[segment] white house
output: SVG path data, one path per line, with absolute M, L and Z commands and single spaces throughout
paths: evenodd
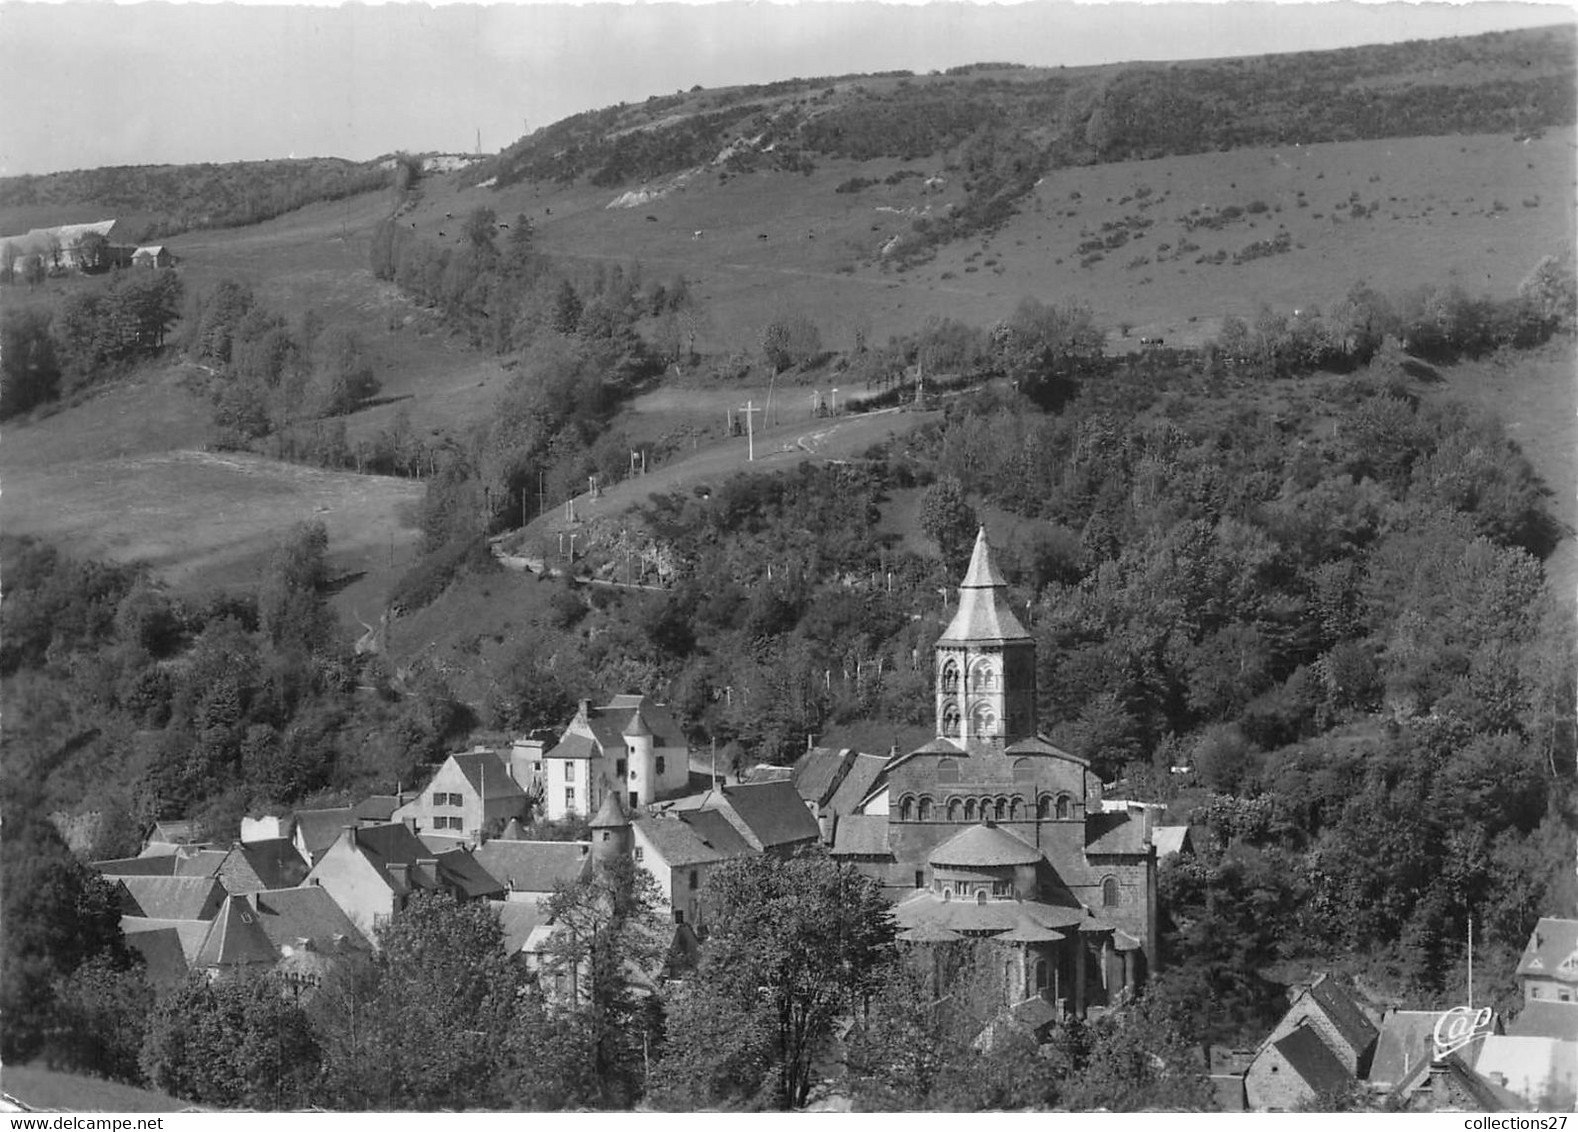
M 623 805 L 633 810 L 684 792 L 689 782 L 688 747 L 679 728 L 665 707 L 641 695 L 618 695 L 608 704 L 594 709 L 585 699 L 558 743 L 544 754 L 543 789 L 547 815 L 552 821 L 572 816 L 588 817 L 598 811 L 607 792 L 617 792 Z
M 428 785 L 409 802 L 394 809 L 390 820 L 404 824 L 419 834 L 436 833 L 471 839 L 478 839 L 490 824 L 497 822 L 500 827 L 512 818 L 524 817 L 529 809 L 527 793 L 512 776 L 510 761 L 487 749 L 448 756 Z

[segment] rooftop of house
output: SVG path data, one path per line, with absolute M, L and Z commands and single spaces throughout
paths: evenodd
M 408 801 L 404 792 L 394 795 L 371 795 L 352 806 L 352 814 L 356 820 L 363 822 L 382 823 L 390 821 L 395 811 Z
M 326 890 L 313 886 L 251 894 L 248 899 L 266 936 L 277 949 L 296 948 L 304 945 L 318 951 L 329 954 L 367 949 L 366 942 L 354 924 Z
M 835 817 L 834 836 L 832 852 L 835 856 L 890 857 L 892 853 L 889 838 L 888 820 L 886 815 L 841 814 Z
M 1422 1061 L 1427 1062 L 1432 1058 L 1434 1029 L 1442 1015 L 1441 1011 L 1397 1011 L 1388 1012 L 1382 1020 L 1368 1077 L 1369 1084 L 1386 1087 L 1395 1086 L 1413 1072 Z
M 182 928 L 168 921 L 146 921 L 130 923 L 138 918 L 125 917 L 122 924 L 126 944 L 143 957 L 145 974 L 150 981 L 156 983 L 172 983 L 184 980 L 190 972 L 189 952 L 194 955 L 208 927 L 208 921 L 191 921 L 200 925 L 203 930 L 190 948 L 182 941 Z
M 1524 1003 L 1519 1013 L 1507 1027 L 1507 1036 L 1545 1037 L 1567 1041 L 1578 1042 L 1578 1003 L 1546 1000 L 1529 1000 Z
M 450 759 L 461 772 L 471 786 L 484 801 L 523 798 L 524 792 L 511 776 L 506 760 L 490 751 L 450 755 Z
M 547 924 L 549 918 L 539 901 L 490 901 L 489 905 L 497 913 L 503 933 L 503 942 L 507 954 L 514 954 L 523 950 L 533 931 Z
M 1156 849 L 1158 858 L 1181 853 L 1192 839 L 1189 825 L 1168 825 L 1166 826 L 1156 826 L 1153 830 L 1152 839 Z
M 853 753 L 848 750 L 823 747 L 812 747 L 799 756 L 788 770 L 788 778 L 803 800 L 820 805 L 828 804 Z M 752 781 L 775 780 L 783 776 L 771 773 L 785 768 L 759 768 L 769 772 L 757 777 L 753 776 Z
M 220 872 L 228 890 L 234 892 L 293 888 L 301 884 L 310 870 L 293 843 L 286 839 L 267 839 L 237 844 L 225 856 L 226 863 L 220 865 Z
M 712 863 L 753 854 L 753 849 L 725 818 L 713 811 L 688 811 L 681 813 L 639 816 L 634 824 L 640 835 L 668 867 L 675 868 Z
M 279 958 L 278 951 L 263 930 L 256 912 L 244 897 L 229 896 L 213 920 L 206 936 L 191 964 L 195 968 L 232 968 L 274 964 Z
M 589 842 L 506 841 L 494 838 L 479 846 L 473 854 L 475 861 L 493 878 L 510 891 L 525 892 L 552 892 L 558 883 L 572 883 L 587 875 L 590 865 Z
M 860 753 L 856 753 L 843 779 L 836 788 L 827 806 L 836 814 L 852 814 L 856 809 L 877 786 L 882 778 L 888 763 L 887 756 Z
M 208 920 L 215 915 L 227 894 L 217 877 L 210 876 L 122 876 L 115 879 L 120 893 L 122 915 L 169 920 Z
M 298 840 L 303 844 L 311 858 L 315 861 L 340 837 L 343 827 L 358 822 L 353 807 L 336 807 L 323 809 L 296 811 L 294 815 Z
M 1541 917 L 1532 933 L 1516 969 L 1517 976 L 1548 978 L 1578 983 L 1578 921 L 1553 917 Z
M 820 830 L 795 788 L 789 782 L 767 782 L 724 786 L 719 793 L 737 818 L 736 826 L 753 846 L 765 851 L 805 842 L 814 842 L 820 838 Z
M 1308 993 L 1318 1004 L 1356 1056 L 1363 1054 L 1377 1038 L 1377 1028 L 1347 990 L 1328 974 L 1322 974 L 1310 987 Z
M 1145 841 L 1145 821 L 1138 815 L 1124 812 L 1087 813 L 1085 824 L 1086 851 L 1091 854 L 1142 855 L 1146 852 Z
M 1305 1025 L 1298 1027 L 1273 1045 L 1299 1077 L 1317 1094 L 1338 1090 L 1352 1083 L 1354 1079 L 1336 1055 L 1326 1044 L 1313 1027 Z

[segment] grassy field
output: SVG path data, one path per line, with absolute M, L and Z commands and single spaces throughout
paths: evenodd
M 0 1074 L 0 1088 L 33 1110 L 43 1112 L 179 1112 L 208 1110 L 171 1096 L 97 1078 L 29 1065 L 4 1067 Z

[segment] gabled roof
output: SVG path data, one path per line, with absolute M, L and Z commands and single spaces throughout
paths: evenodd
M 681 867 L 715 862 L 754 854 L 753 849 L 721 815 L 711 811 L 690 811 L 670 816 L 643 816 L 636 819 L 635 827 L 664 863 L 671 867 Z
M 1532 933 L 1516 969 L 1516 975 L 1549 978 L 1578 983 L 1578 921 L 1551 917 L 1541 917 Z
M 454 888 L 467 898 L 503 896 L 505 890 L 503 885 L 488 873 L 474 858 L 471 852 L 463 848 L 437 854 L 438 880 L 444 884 Z
M 744 826 L 748 841 L 764 851 L 797 843 L 815 841 L 820 838 L 820 829 L 791 783 L 785 782 L 767 782 L 722 787 L 721 793 L 728 806 Z
M 178 929 L 157 921 L 157 926 L 150 925 L 147 930 L 125 931 L 125 943 L 143 957 L 145 974 L 150 981 L 156 983 L 178 982 L 185 979 L 190 969 Z
M 1185 848 L 1190 847 L 1191 837 L 1189 825 L 1167 825 L 1153 828 L 1153 843 L 1156 847 L 1158 858 L 1182 853 Z
M 851 752 L 846 749 L 815 747 L 807 750 L 795 760 L 788 777 L 803 800 L 821 805 L 829 801 L 851 757 Z
M 135 876 L 175 876 L 176 855 L 172 853 L 152 856 L 114 859 L 92 862 L 89 867 L 106 877 Z
M 1507 1027 L 1507 1036 L 1545 1037 L 1578 1043 L 1578 1003 L 1546 1000 L 1527 1000 L 1518 1015 Z
M 372 795 L 355 804 L 352 808 L 353 817 L 361 822 L 384 823 L 391 820 L 395 811 L 408 801 L 403 794 L 397 795 Z
M 928 857 L 928 863 L 934 866 L 974 868 L 1030 865 L 1042 861 L 1042 852 L 1006 830 L 994 825 L 977 824 L 963 830 L 935 848 Z
M 1437 1111 L 1457 1111 L 1462 1104 L 1473 1105 L 1470 1111 L 1493 1112 L 1512 1112 L 1529 1111 L 1531 1106 L 1527 1101 L 1470 1068 L 1463 1060 L 1461 1052 L 1449 1056 L 1444 1062 L 1431 1064 L 1427 1059 L 1412 1067 L 1404 1080 L 1398 1082 L 1392 1092 L 1410 1100 L 1408 1111 L 1416 1110 L 1421 1099 L 1429 1097 L 1430 1109 Z
M 960 598 L 959 608 L 939 640 L 940 644 L 975 642 L 1005 643 L 1012 641 L 1030 641 L 1030 636 L 1012 612 L 1001 592 L 1008 584 L 995 565 L 984 527 L 979 529 L 969 568 L 959 588 Z
M 261 964 L 271 965 L 278 960 L 278 951 L 270 941 L 259 923 L 257 914 L 244 897 L 229 896 L 212 922 L 207 935 L 192 963 L 192 967 L 209 968 L 239 967 Z
M 1339 1090 L 1355 1080 L 1343 1064 L 1321 1039 L 1312 1026 L 1300 1026 L 1273 1045 L 1293 1070 L 1317 1093 Z
M 842 814 L 835 818 L 834 840 L 831 852 L 835 856 L 892 856 L 889 838 L 888 817 L 884 815 Z
M 1138 816 L 1125 811 L 1087 814 L 1085 825 L 1086 851 L 1091 854 L 1143 855 L 1147 852 L 1143 842 L 1144 822 Z
M 544 758 L 549 759 L 592 759 L 600 756 L 599 746 L 590 736 L 578 731 L 569 731 L 563 736 L 558 744 L 546 751 Z
M 123 914 L 165 920 L 209 920 L 216 914 L 227 895 L 218 879 L 212 876 L 123 876 L 116 879 L 121 892 L 121 907 Z
M 238 844 L 226 854 L 228 865 L 221 865 L 221 878 L 228 891 L 236 894 L 263 890 L 293 888 L 302 883 L 310 869 L 291 841 L 284 839 L 269 839 Z
M 1359 1007 L 1347 990 L 1328 975 L 1323 975 L 1313 983 L 1308 992 L 1311 998 L 1318 1003 L 1356 1057 L 1360 1057 L 1376 1039 L 1377 1031 L 1375 1026 Z
M 508 890 L 530 892 L 552 892 L 558 882 L 571 883 L 584 877 L 590 868 L 589 842 L 505 841 L 493 838 L 474 850 L 474 859 L 488 874 Z
M 547 923 L 548 915 L 537 900 L 527 901 L 503 901 L 489 900 L 489 906 L 497 913 L 503 933 L 505 952 L 512 955 L 522 950 L 533 931 Z
M 493 752 L 472 752 L 449 757 L 484 802 L 501 799 L 523 798 L 525 793 L 509 774 L 507 763 Z
M 178 847 L 174 855 L 174 875 L 200 877 L 217 875 L 228 854 L 227 850 L 206 848 L 194 849 L 187 847 Z
M 1372 1085 L 1392 1087 L 1401 1082 L 1423 1062 L 1429 1062 L 1432 1058 L 1434 1029 L 1443 1012 L 1437 1011 L 1399 1011 L 1389 1012 L 1382 1021 L 1368 1078 Z
M 336 954 L 349 950 L 366 950 L 367 944 L 359 930 L 326 890 L 313 886 L 256 893 L 249 897 L 250 904 L 265 935 L 276 949 L 299 946 L 305 940 L 313 949 L 326 954 Z
M 842 780 L 836 788 L 827 806 L 836 814 L 843 815 L 853 814 L 861 802 L 865 800 L 881 779 L 887 766 L 887 760 L 885 756 L 857 753 Z
M 338 839 L 344 826 L 358 824 L 353 807 L 337 807 L 325 809 L 296 811 L 294 815 L 297 829 L 297 836 L 314 861 Z

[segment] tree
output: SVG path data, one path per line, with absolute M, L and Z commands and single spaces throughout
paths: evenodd
M 58 395 L 60 375 L 48 312 L 34 308 L 10 307 L 0 314 L 0 419 L 7 419 L 53 399 Z
M 1157 1111 L 1209 1111 L 1215 1108 L 1213 1089 L 1192 1040 L 1192 1029 L 1175 1002 L 1153 987 L 1138 1003 L 1113 1012 L 1090 1026 L 1088 1054 L 1070 1075 L 1067 1102 L 1074 1111 L 1101 1109 L 1118 1112 Z
M 583 1085 L 575 1103 L 627 1109 L 642 1094 L 644 1056 L 658 1041 L 652 979 L 667 957 L 668 943 L 656 910 L 660 897 L 655 879 L 627 857 L 596 864 L 590 876 L 570 884 L 560 883 L 543 904 L 553 931 L 543 972 L 572 988 L 561 1012 L 565 1023 L 579 1032 L 585 1051 Z
M 672 1088 L 699 1106 L 771 1096 L 773 1107 L 792 1108 L 804 1105 L 810 1088 L 812 1059 L 837 1015 L 850 1013 L 876 988 L 878 976 L 890 956 L 894 927 L 878 883 L 817 853 L 790 858 L 756 857 L 731 861 L 714 872 L 702 896 L 710 931 L 696 979 L 687 983 L 683 1017 L 696 1018 L 707 1013 L 740 1020 L 739 1028 L 728 1044 L 704 1054 L 697 1043 L 724 1035 L 689 1032 L 671 1026 L 661 1072 L 672 1076 Z M 709 1066 L 715 1064 L 731 1067 L 725 1081 Z
M 1055 406 L 1070 397 L 1083 364 L 1101 355 L 1106 334 L 1095 322 L 1091 310 L 1082 304 L 1047 305 L 1026 297 L 1007 321 L 997 325 L 991 334 L 992 344 L 999 366 L 1021 392 L 1044 405 Z
M 297 524 L 272 555 L 259 595 L 258 606 L 261 628 L 275 647 L 281 649 L 300 649 L 310 654 L 320 651 L 333 640 L 336 619 L 324 600 L 324 590 L 328 581 L 327 550 L 328 530 L 320 520 Z
M 140 1053 L 156 998 L 139 962 L 122 969 L 102 953 L 85 963 L 55 985 L 53 1017 L 45 1047 L 45 1058 L 50 1066 L 101 1076 L 135 1085 L 143 1083 Z
M 950 578 L 961 578 L 968 564 L 979 526 L 976 514 L 966 501 L 963 486 L 955 476 L 944 475 L 925 491 L 921 498 L 919 520 L 922 531 L 937 544 Z
M 109 240 L 102 234 L 95 231 L 87 231 L 77 238 L 73 248 L 79 268 L 85 272 L 96 272 L 108 266 L 109 252 Z
M 334 416 L 351 412 L 378 391 L 378 384 L 361 339 L 352 331 L 336 326 L 323 331 L 314 345 L 314 408 L 316 416 Z
M 822 354 L 822 342 L 820 332 L 807 316 L 802 313 L 773 320 L 763 330 L 761 344 L 763 355 L 775 374 L 796 366 L 804 366 Z
M 316 1102 L 320 1049 L 306 1013 L 293 999 L 278 976 L 271 973 L 212 981 L 197 973 L 158 1002 L 149 1019 L 140 1059 L 145 1075 L 153 1087 L 202 1104 L 272 1110 L 300 1108 Z

